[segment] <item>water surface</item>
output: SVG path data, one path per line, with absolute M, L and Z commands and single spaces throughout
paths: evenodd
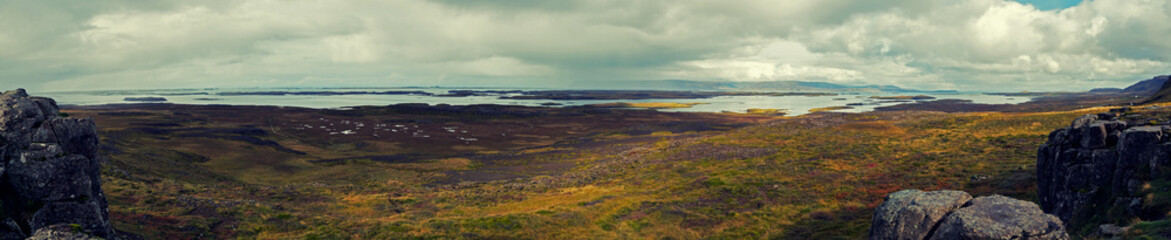
M 556 103 L 560 106 L 576 106 L 601 103 L 624 102 L 653 102 L 706 103 L 689 108 L 663 109 L 659 111 L 698 112 L 744 112 L 750 108 L 773 109 L 787 109 L 790 115 L 800 115 L 808 113 L 810 109 L 838 106 L 854 105 L 852 109 L 835 110 L 841 112 L 862 112 L 871 111 L 878 107 L 905 103 L 870 98 L 871 96 L 926 95 L 942 99 L 961 99 L 983 104 L 1014 104 L 1026 102 L 1031 98 L 987 95 L 976 93 L 941 94 L 935 93 L 910 94 L 906 93 L 885 93 L 881 94 L 867 93 L 842 94 L 835 96 L 724 96 L 702 99 L 653 99 L 631 100 L 544 100 L 502 99 L 498 96 L 447 97 L 420 95 L 220 95 L 221 93 L 283 91 L 289 92 L 310 91 L 346 92 L 353 91 L 369 91 L 373 92 L 394 91 L 420 91 L 438 95 L 445 94 L 454 89 L 416 88 L 327 89 L 250 89 L 193 89 L 51 92 L 40 94 L 55 99 L 62 105 L 89 105 L 135 103 L 123 100 L 128 97 L 165 97 L 168 103 L 189 104 L 256 105 L 286 106 L 314 108 L 342 108 L 355 106 L 384 105 L 403 103 L 418 103 L 458 105 L 487 104 L 538 106 L 549 103 Z M 514 89 L 476 89 L 480 90 L 516 90 Z

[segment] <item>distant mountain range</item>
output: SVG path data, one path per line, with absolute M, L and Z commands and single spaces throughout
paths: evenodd
M 573 83 L 569 88 L 578 89 L 619 90 L 667 90 L 690 91 L 763 91 L 798 92 L 870 92 L 909 93 L 954 93 L 959 92 L 954 90 L 928 90 L 906 89 L 890 85 L 870 85 L 858 86 L 819 82 L 791 81 L 751 82 L 718 82 L 683 80 L 646 80 L 642 81 L 600 81 L 578 82 Z
M 1140 81 L 1124 89 L 1114 88 L 1102 88 L 1090 90 L 1091 93 L 1121 93 L 1148 96 L 1156 93 L 1163 87 L 1164 83 L 1168 81 L 1169 75 L 1155 76 L 1151 79 Z

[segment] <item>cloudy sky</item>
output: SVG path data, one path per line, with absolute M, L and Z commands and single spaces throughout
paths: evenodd
M 361 1 L 311 0 L 91 1 L 69 0 L 0 0 L 0 85 L 40 91 L 59 90 L 287 86 L 565 86 L 574 81 L 680 79 L 718 81 L 821 81 L 846 84 L 889 84 L 908 88 L 1012 91 L 1027 90 L 1084 90 L 1096 87 L 1119 87 L 1156 75 L 1171 73 L 1171 0 L 1042 0 L 1026 1 L 998 0 L 637 0 L 395 0 Z

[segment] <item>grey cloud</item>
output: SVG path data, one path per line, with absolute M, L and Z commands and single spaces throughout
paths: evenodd
M 1167 42 L 1171 5 L 1164 1 L 1095 0 L 1063 11 L 1043 11 L 1004 0 L 908 1 L 830 0 L 813 1 L 735 0 L 726 1 L 668 0 L 465 1 L 454 0 L 322 1 L 0 1 L 0 82 L 30 88 L 92 89 L 97 88 L 224 87 L 270 85 L 365 85 L 378 86 L 447 84 L 452 85 L 561 85 L 573 80 L 682 79 L 734 81 L 817 80 L 856 84 L 887 84 L 920 88 L 990 90 L 1056 89 L 1068 90 L 1120 85 L 1169 70 L 1171 42 Z
M 877 59 L 893 56 L 902 56 L 912 59 L 907 65 L 939 77 L 936 81 L 949 82 L 962 89 L 989 90 L 1010 86 L 1035 89 L 1083 90 L 1094 87 L 1120 86 L 1158 74 L 1164 74 L 1169 70 L 1164 55 L 1171 46 L 1153 39 L 1164 38 L 1171 32 L 1162 29 L 1171 26 L 1161 10 L 1165 3 L 1159 2 L 1153 10 L 1138 10 L 1142 4 L 1131 1 L 1096 1 L 1062 11 L 1038 11 L 1034 8 L 1016 2 L 991 1 L 971 1 L 933 9 L 928 13 L 914 17 L 910 14 L 895 12 L 876 13 L 857 17 L 839 26 L 798 33 L 793 36 L 816 51 L 844 53 L 860 58 Z M 872 78 L 871 82 L 907 83 L 903 80 Z M 1135 30 L 1123 26 L 1142 26 L 1143 30 Z M 1121 25 L 1113 22 L 1126 22 Z

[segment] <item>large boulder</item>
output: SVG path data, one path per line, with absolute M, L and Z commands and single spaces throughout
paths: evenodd
M 904 190 L 888 195 L 884 203 L 877 208 L 870 231 L 870 239 L 875 240 L 968 239 L 1015 239 L 1024 240 L 1031 239 L 1058 240 L 1069 239 L 1062 222 L 1056 217 L 1045 213 L 1035 204 L 997 195 L 977 198 L 973 199 L 968 193 L 948 190 L 928 192 L 916 190 Z
M 1056 217 L 1045 213 L 1034 203 L 997 195 L 974 198 L 963 207 L 950 213 L 941 223 L 930 239 L 946 240 L 953 239 L 1019 239 L 1062 240 L 1069 239 L 1062 222 Z
M 96 127 L 91 119 L 59 117 L 58 106 L 53 99 L 29 96 L 23 89 L 0 93 L 0 240 L 23 239 L 50 225 L 67 224 L 98 237 L 107 238 L 115 237 L 108 219 L 107 203 L 100 186 L 99 164 L 96 157 L 98 140 Z
M 915 240 L 924 239 L 927 235 L 945 215 L 961 206 L 972 198 L 968 193 L 960 191 L 942 191 L 926 192 L 912 189 L 901 191 L 888 195 L 883 204 L 878 207 L 872 222 L 870 233 L 871 239 L 892 240 Z

